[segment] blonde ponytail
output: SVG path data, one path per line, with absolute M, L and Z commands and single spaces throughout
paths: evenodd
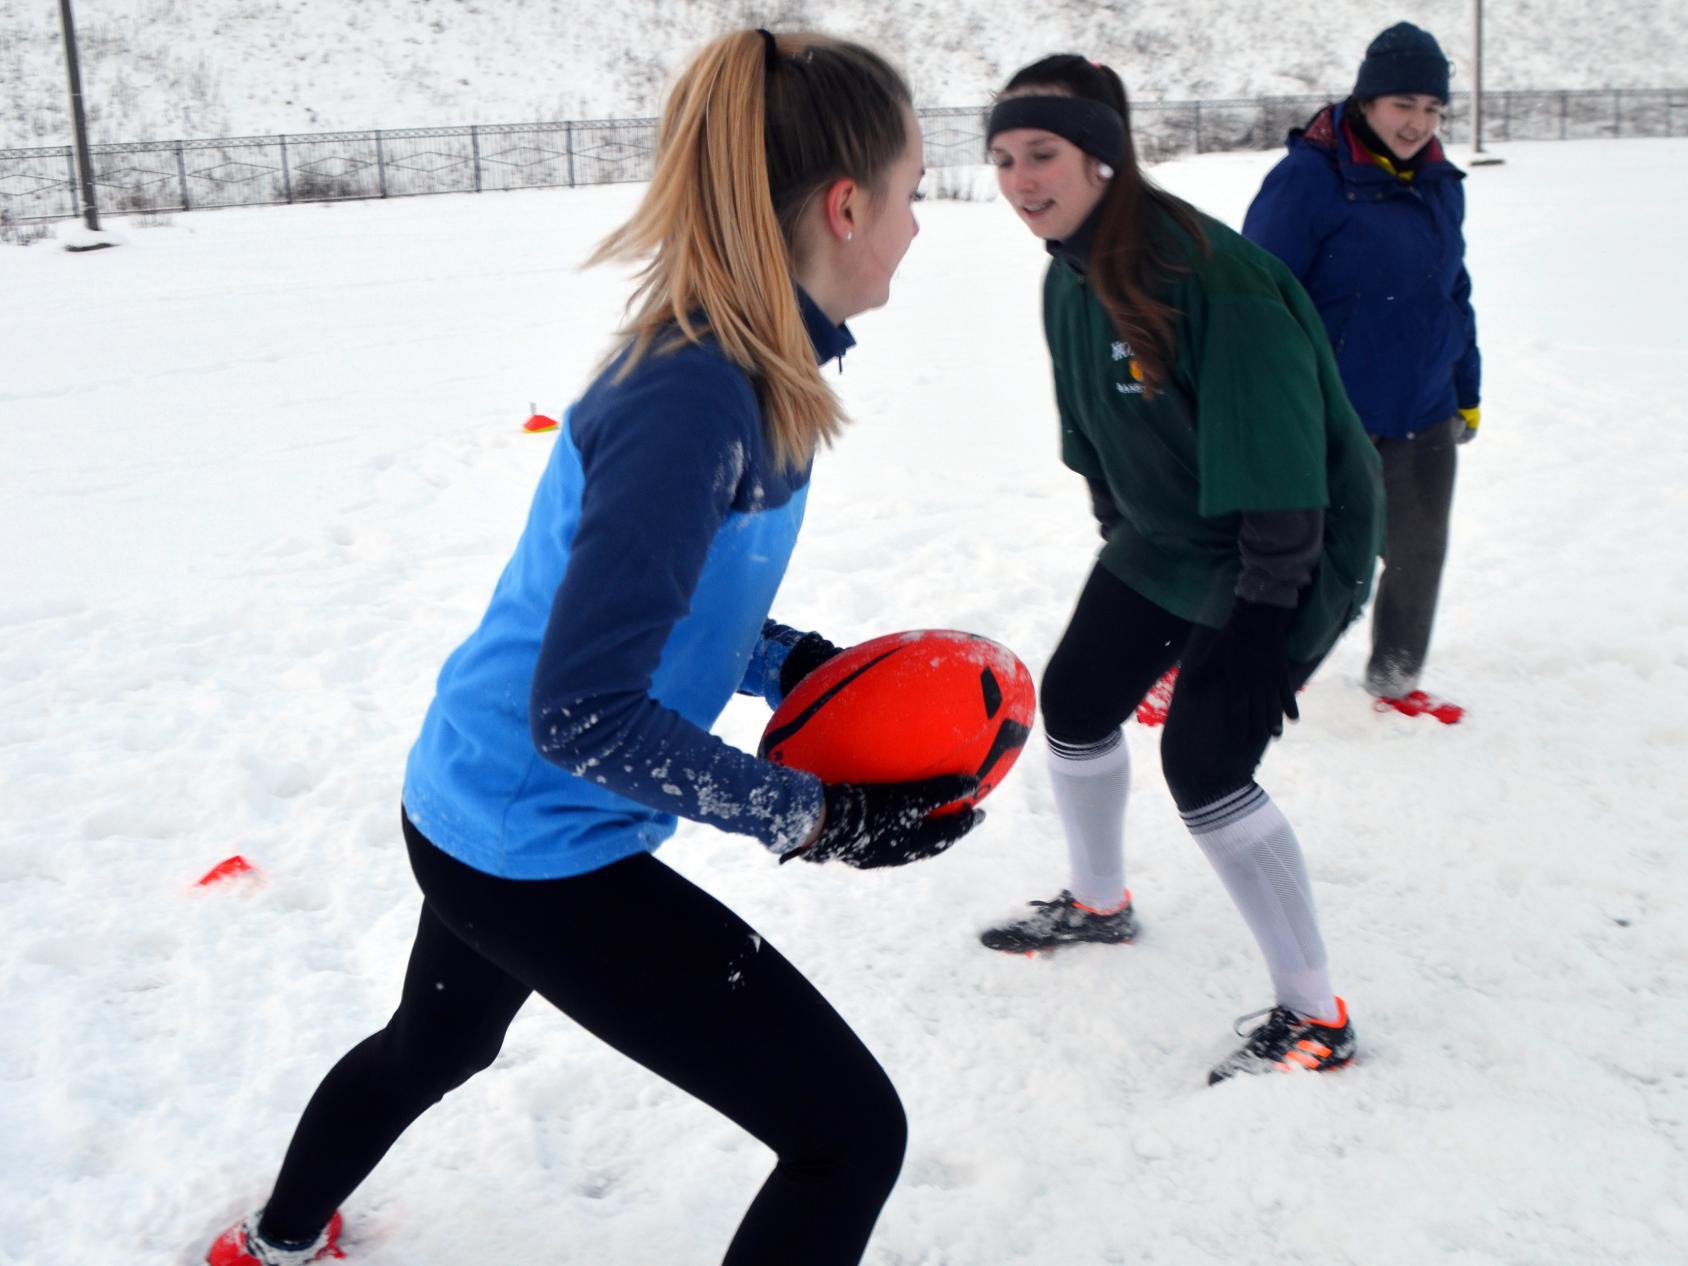
M 662 113 L 654 178 L 633 217 L 599 243 L 586 264 L 644 259 L 621 334 L 634 345 L 619 372 L 625 376 L 644 355 L 667 350 L 658 340 L 672 330 L 678 343 L 712 335 L 724 354 L 750 374 L 761 402 L 770 446 L 777 462 L 790 470 L 806 465 L 819 445 L 836 437 L 846 420 L 839 402 L 821 377 L 796 298 L 791 243 L 802 208 L 823 185 L 845 176 L 873 189 L 903 145 L 907 85 L 876 55 L 857 45 L 812 35 L 778 37 L 776 54 L 758 31 L 720 37 L 699 53 L 675 85 Z

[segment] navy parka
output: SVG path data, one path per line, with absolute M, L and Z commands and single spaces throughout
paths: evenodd
M 1480 403 L 1480 363 L 1462 230 L 1464 173 L 1446 159 L 1434 138 L 1410 182 L 1377 165 L 1343 125 L 1344 103 L 1325 108 L 1307 127 L 1288 134 L 1288 153 L 1267 176 L 1245 219 L 1243 234 L 1283 260 L 1308 291 L 1326 327 L 1347 392 L 1367 431 L 1376 437 L 1405 438 L 1444 422 L 1459 408 L 1474 408 Z

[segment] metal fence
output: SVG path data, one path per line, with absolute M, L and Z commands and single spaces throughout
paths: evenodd
M 656 141 L 656 119 L 631 119 L 386 130 L 92 145 L 91 159 L 102 212 L 123 213 L 644 181 L 650 176 Z M 1484 94 L 1485 141 L 1688 135 L 1688 89 L 1498 92 Z M 1303 96 L 1185 102 L 1138 102 L 1132 106 L 1133 132 L 1141 155 L 1150 162 L 1189 152 L 1271 148 L 1331 97 Z M 0 221 L 46 220 L 80 215 L 72 148 L 0 149 Z M 919 110 L 928 169 L 981 163 L 987 106 Z M 1469 141 L 1470 94 L 1455 94 L 1443 134 L 1451 142 Z

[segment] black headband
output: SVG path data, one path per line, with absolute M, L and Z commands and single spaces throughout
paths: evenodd
M 776 68 L 778 55 L 775 37 L 771 32 L 763 28 L 757 28 L 755 32 L 763 38 L 765 45 L 765 72 L 771 72 Z
M 1116 167 L 1123 161 L 1125 150 L 1125 124 L 1120 114 L 1105 104 L 1085 98 L 1058 95 L 1009 97 L 998 102 L 991 111 L 987 128 L 986 145 L 999 133 L 1020 128 L 1037 128 L 1063 137 L 1087 153 Z

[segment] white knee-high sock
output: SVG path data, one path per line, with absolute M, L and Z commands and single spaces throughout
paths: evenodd
M 1334 1018 L 1337 1008 L 1329 978 L 1327 956 L 1317 922 L 1303 855 L 1293 829 L 1262 788 L 1253 782 L 1217 801 L 1182 815 L 1193 837 L 1214 866 L 1264 954 L 1279 1004 L 1312 1018 Z
M 1075 746 L 1049 741 L 1049 767 L 1054 797 L 1063 825 L 1071 863 L 1070 891 L 1080 903 L 1096 911 L 1111 912 L 1125 901 L 1123 826 L 1130 776 L 1129 752 L 1122 733 L 1118 731 L 1096 744 Z

